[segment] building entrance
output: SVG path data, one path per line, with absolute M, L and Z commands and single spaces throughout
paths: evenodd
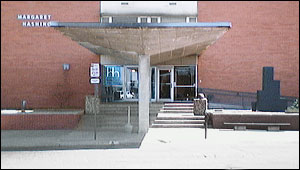
M 151 92 L 151 101 L 154 102 L 158 101 L 161 102 L 184 101 L 192 101 L 195 96 L 197 88 L 196 85 L 197 80 L 196 71 L 196 65 L 182 66 L 175 66 L 167 65 L 165 66 L 155 66 L 151 67 L 151 84 L 150 88 Z M 103 87 L 102 94 L 103 100 L 108 102 L 121 101 L 138 101 L 139 95 L 144 93 L 139 91 L 138 87 L 139 81 L 139 73 L 138 66 L 132 65 L 103 65 Z
M 165 66 L 161 68 L 158 68 L 158 101 L 191 101 L 195 96 L 197 88 L 196 85 L 196 66 Z
M 161 101 L 172 101 L 174 100 L 173 89 L 173 84 L 174 80 L 173 78 L 174 72 L 174 68 L 171 66 L 167 67 L 159 68 L 158 71 L 158 100 Z
M 195 66 L 174 66 L 174 100 L 179 101 L 189 101 L 193 100 L 194 97 L 195 99 L 196 89 L 196 75 Z

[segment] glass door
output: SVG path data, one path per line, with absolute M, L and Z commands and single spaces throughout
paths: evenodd
M 174 69 L 174 99 L 178 101 L 192 101 L 194 97 L 195 99 L 196 89 L 196 67 L 194 66 L 175 66 Z
M 159 68 L 158 71 L 158 92 L 159 100 L 162 101 L 173 101 L 173 68 L 171 67 L 165 67 L 163 68 Z
M 136 66 L 126 66 L 125 69 L 125 73 L 126 79 L 124 91 L 122 95 L 122 97 L 126 100 L 138 100 L 139 90 L 138 92 L 139 82 L 139 78 L 138 67 Z

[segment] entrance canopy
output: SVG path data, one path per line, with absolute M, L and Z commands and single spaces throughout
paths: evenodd
M 108 23 L 86 23 L 52 22 L 51 26 L 60 31 L 65 35 L 68 36 L 82 46 L 99 55 L 106 55 L 114 57 L 119 57 L 128 60 L 138 61 L 138 55 L 149 55 L 151 65 L 159 64 L 159 63 L 187 56 L 201 54 L 208 46 L 212 44 L 232 27 L 230 22 L 203 23 L 132 23 L 128 24 Z
M 224 23 L 151 23 L 144 24 L 136 23 L 131 24 L 103 23 L 54 23 L 50 24 L 67 36 L 71 37 L 71 39 L 77 42 L 82 46 L 99 55 L 106 55 L 114 57 L 121 57 L 129 60 L 138 61 L 139 65 L 139 80 L 138 89 L 140 94 L 138 98 L 139 120 L 139 133 L 146 133 L 149 128 L 149 112 L 150 90 L 150 65 L 158 64 L 162 62 L 187 56 L 199 54 L 220 37 L 230 28 L 231 24 L 226 22 Z

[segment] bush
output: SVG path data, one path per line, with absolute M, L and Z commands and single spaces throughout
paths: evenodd
M 293 105 L 287 108 L 286 112 L 291 112 L 289 113 L 298 112 L 299 114 L 299 99 L 296 99 L 293 104 Z
M 293 104 L 293 107 L 299 109 L 299 100 L 297 98 Z

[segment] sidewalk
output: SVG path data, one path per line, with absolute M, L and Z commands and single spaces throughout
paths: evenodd
M 144 137 L 144 134 L 133 133 L 129 133 L 116 131 L 97 131 L 96 140 L 95 139 L 94 131 L 68 130 L 1 130 L 1 151 L 5 151 L 18 150 L 22 151 L 25 150 L 53 150 L 76 149 L 102 149 L 125 148 L 138 148 L 140 145 Z
M 67 169 L 81 168 L 88 169 L 130 169 L 136 168 L 143 169 L 147 168 L 154 169 L 158 168 L 163 169 L 187 169 L 191 168 L 196 169 L 273 169 L 299 169 L 299 131 L 279 131 L 273 132 L 262 130 L 251 130 L 241 131 L 212 129 L 208 129 L 208 138 L 204 140 L 204 129 L 196 128 L 150 128 L 139 148 L 107 149 L 69 150 L 8 152 L 1 152 L 1 168 L 24 168 L 43 169 L 45 168 L 58 169 L 62 168 Z M 70 133 L 66 139 L 74 139 L 69 136 L 76 133 Z M 91 140 L 93 135 L 87 135 Z M 119 135 L 120 138 L 127 137 Z

